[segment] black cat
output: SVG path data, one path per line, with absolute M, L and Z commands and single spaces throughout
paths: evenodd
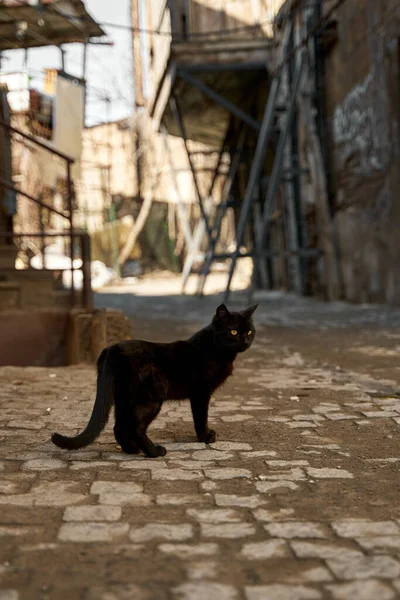
M 168 343 L 155 343 L 137 340 L 128 340 L 103 349 L 97 363 L 97 394 L 91 417 L 85 430 L 75 437 L 66 437 L 54 432 L 52 442 L 63 449 L 76 449 L 89 445 L 98 437 L 107 422 L 112 404 L 115 406 L 115 417 L 114 436 L 124 452 L 136 454 L 142 451 L 149 457 L 165 456 L 167 450 L 162 446 L 153 444 L 146 434 L 147 429 L 159 412 L 164 401 L 189 398 L 197 437 L 200 442 L 211 443 L 216 439 L 215 431 L 208 429 L 208 407 L 212 393 L 232 374 L 234 361 L 238 353 L 243 352 L 251 346 L 256 332 L 251 318 L 258 305 L 252 306 L 241 312 L 229 312 L 224 304 L 218 307 L 211 323 L 187 340 Z

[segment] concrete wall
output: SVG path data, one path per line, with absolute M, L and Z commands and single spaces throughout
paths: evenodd
M 352 301 L 400 304 L 400 203 L 398 198 L 400 189 L 399 140 L 400 97 L 399 48 L 400 2 L 396 0 L 377 2 L 373 0 L 348 0 L 336 13 L 338 40 L 326 57 L 326 91 L 328 119 L 330 134 L 330 160 L 336 224 L 338 232 L 341 271 L 345 299 Z

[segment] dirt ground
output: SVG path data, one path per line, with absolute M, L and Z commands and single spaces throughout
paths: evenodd
M 76 433 L 87 421 L 95 395 L 95 368 L 84 366 L 53 369 L 1 367 L 0 375 L 0 600 L 319 600 L 388 600 L 400 597 L 400 457 L 398 435 L 400 423 L 400 311 L 382 307 L 324 303 L 277 294 L 261 295 L 255 318 L 257 334 L 252 348 L 237 359 L 233 377 L 216 395 L 211 407 L 210 424 L 217 431 L 218 441 L 209 447 L 196 443 L 188 403 L 169 403 L 152 427 L 151 438 L 167 446 L 168 456 L 154 460 L 124 455 L 115 447 L 111 422 L 93 446 L 77 452 L 61 451 L 49 442 L 51 432 Z M 96 295 L 96 305 L 122 309 L 133 319 L 136 338 L 164 341 L 187 337 L 209 321 L 221 298 L 212 294 L 202 299 L 179 296 L 177 280 L 152 278 L 124 288 L 111 288 Z M 246 294 L 235 291 L 228 308 L 245 308 Z

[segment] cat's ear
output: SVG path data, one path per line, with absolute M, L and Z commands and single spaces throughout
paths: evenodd
M 241 313 L 246 319 L 250 319 L 257 308 L 258 306 L 258 304 L 254 304 L 246 309 Z
M 227 308 L 224 304 L 221 304 L 221 305 L 217 307 L 215 315 L 218 319 L 222 319 L 227 318 L 230 314 Z

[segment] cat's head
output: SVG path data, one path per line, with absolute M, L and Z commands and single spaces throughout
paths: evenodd
M 253 305 L 240 312 L 230 312 L 223 303 L 217 309 L 212 321 L 212 327 L 214 331 L 214 338 L 216 346 L 218 350 L 238 353 L 247 350 L 251 345 L 255 336 L 255 328 L 252 320 L 252 316 L 256 309 L 258 304 Z

